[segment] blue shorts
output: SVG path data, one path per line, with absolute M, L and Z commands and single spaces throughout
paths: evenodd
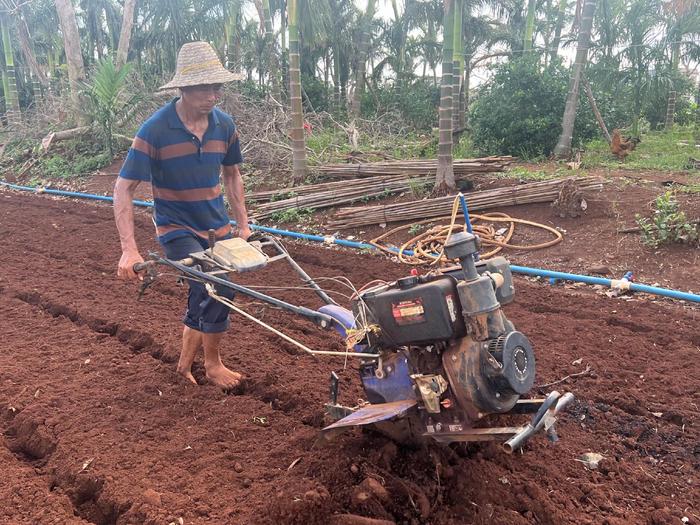
M 186 280 L 189 286 L 188 305 L 183 321 L 185 325 L 195 330 L 205 333 L 218 333 L 226 331 L 230 323 L 228 318 L 230 310 L 227 306 L 215 300 L 209 296 L 203 284 L 187 279 Z M 188 257 L 192 253 L 208 248 L 208 242 L 192 235 L 187 235 L 170 240 L 162 245 L 167 258 L 173 260 L 180 260 Z M 215 286 L 218 294 L 229 299 L 234 299 L 235 292 L 229 288 Z M 226 274 L 221 274 L 216 277 L 227 279 Z

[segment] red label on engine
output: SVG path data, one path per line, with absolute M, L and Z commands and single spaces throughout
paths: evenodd
M 415 299 L 392 304 L 392 313 L 395 320 L 398 325 L 407 325 L 425 322 L 425 311 L 421 299 Z

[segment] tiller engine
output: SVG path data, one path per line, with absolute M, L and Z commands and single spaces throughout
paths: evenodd
M 353 296 L 351 310 L 338 306 L 291 258 L 278 241 L 270 237 L 249 244 L 237 239 L 210 244 L 210 248 L 184 261 L 170 261 L 153 255 L 153 262 L 174 267 L 188 278 L 206 282 L 210 295 L 312 354 L 348 355 L 360 359 L 359 372 L 366 401 L 355 407 L 346 407 L 338 404 L 338 376 L 331 375 L 331 398 L 326 407 L 332 423 L 323 430 L 328 434 L 351 427 L 370 425 L 397 441 L 417 443 L 430 439 L 445 443 L 465 441 L 503 441 L 507 452 L 518 449 L 533 434 L 544 427 L 551 440 L 557 440 L 554 424 L 557 415 L 574 397 L 553 391 L 544 399 L 522 399 L 533 387 L 535 376 L 535 357 L 531 343 L 506 317 L 501 307 L 513 301 L 514 291 L 509 263 L 502 257 L 476 262 L 480 239 L 468 232 L 451 234 L 444 247 L 446 257 L 459 261 L 460 266 L 423 275 L 411 275 L 390 283 L 380 283 L 361 290 Z M 215 286 L 224 286 L 311 319 L 324 328 L 335 327 L 346 339 L 348 352 L 313 351 L 249 315 L 215 292 Z M 256 268 L 276 259 L 286 259 L 326 304 L 317 310 L 293 305 L 218 277 L 222 273 Z M 529 423 L 513 426 L 490 426 L 482 424 L 489 416 L 534 413 Z M 270 257 L 263 252 L 265 247 L 274 247 L 277 253 Z
M 360 367 L 360 376 L 369 404 L 350 413 L 324 430 L 330 430 L 350 426 L 373 424 L 382 432 L 400 441 L 420 441 L 427 438 L 446 443 L 460 441 L 505 440 L 505 448 L 509 452 L 518 448 L 536 431 L 544 427 L 551 439 L 556 440 L 554 425 L 556 414 L 573 399 L 572 395 L 553 392 L 545 399 L 519 399 L 532 389 L 535 377 L 535 357 L 531 343 L 506 317 L 500 306 L 513 301 L 514 291 L 510 267 L 506 259 L 500 257 L 477 263 L 475 259 L 479 246 L 479 238 L 467 232 L 452 233 L 444 247 L 447 258 L 459 260 L 462 269 L 420 276 L 410 276 L 365 290 L 354 299 L 352 307 L 356 326 L 347 328 L 349 336 L 355 338 L 357 351 L 377 354 L 376 359 L 364 359 Z M 530 423 L 520 427 L 474 427 L 476 422 L 488 415 L 536 412 Z M 332 385 L 332 402 L 327 406 L 330 412 L 339 415 L 348 410 L 335 403 L 337 387 Z

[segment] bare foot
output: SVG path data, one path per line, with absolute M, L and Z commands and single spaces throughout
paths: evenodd
M 192 365 L 197 354 L 203 347 L 202 337 L 201 333 L 187 326 L 183 327 L 183 342 L 180 357 L 177 366 L 177 372 L 185 378 L 194 384 L 198 384 L 197 383 L 191 371 Z
M 177 368 L 177 373 L 179 374 L 191 382 L 196 385 L 198 384 L 191 372 L 191 369 L 189 369 L 181 368 L 179 365 Z
M 227 390 L 234 388 L 239 385 L 242 377 L 242 374 L 230 370 L 222 364 L 218 364 L 216 365 L 212 365 L 206 368 L 206 375 L 207 379 L 217 386 Z

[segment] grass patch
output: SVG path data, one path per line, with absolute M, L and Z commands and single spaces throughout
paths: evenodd
M 520 180 L 536 182 L 557 179 L 569 176 L 580 175 L 577 171 L 559 168 L 552 172 L 548 172 L 543 170 L 531 170 L 525 167 L 517 166 L 503 172 L 497 173 L 493 173 L 494 176 L 502 178 L 512 178 Z
M 276 212 L 270 215 L 269 220 L 270 220 L 276 223 L 298 223 L 309 219 L 313 213 L 313 210 L 309 208 L 293 208 Z
M 438 142 L 437 133 L 427 134 L 410 133 L 401 136 L 388 134 L 382 135 L 378 134 L 372 135 L 360 132 L 358 147 L 359 151 L 367 153 L 361 160 L 369 162 L 396 159 L 436 158 Z M 306 145 L 309 151 L 308 161 L 310 165 L 320 165 L 332 163 L 345 162 L 352 151 L 347 135 L 336 128 L 328 128 L 320 130 L 314 130 L 312 134 L 306 137 Z M 460 147 L 465 151 L 471 147 L 470 142 L 465 141 L 465 145 Z M 460 150 L 455 150 L 455 158 L 462 154 Z
M 677 192 L 689 194 L 700 194 L 700 182 L 695 182 L 690 184 L 684 185 L 674 185 L 673 188 Z
M 436 129 L 429 133 L 419 133 L 411 132 L 405 135 L 378 134 L 372 135 L 360 132 L 359 139 L 359 150 L 368 154 L 362 159 L 367 162 L 388 160 L 378 153 L 382 153 L 390 159 L 437 159 L 438 143 L 438 133 Z M 306 138 L 306 145 L 309 150 L 309 164 L 318 165 L 330 163 L 344 162 L 352 150 L 349 144 L 347 135 L 336 128 L 328 128 L 321 130 L 316 130 Z M 459 140 L 453 144 L 453 158 L 457 159 L 478 157 L 479 153 L 474 147 L 471 138 L 466 134 L 462 134 Z
M 700 172 L 700 170 L 693 169 L 690 157 L 700 158 L 700 148 L 695 148 L 692 128 L 681 128 L 670 132 L 652 131 L 641 136 L 642 140 L 634 151 L 623 161 L 618 160 L 610 151 L 609 146 L 605 140 L 595 140 L 587 144 L 585 153 L 583 157 L 583 163 L 586 168 L 601 167 L 616 169 L 622 168 L 631 169 L 645 169 L 659 171 L 683 171 Z
M 462 134 L 457 142 L 453 144 L 453 159 L 476 158 L 480 157 L 478 150 L 474 147 L 473 142 L 471 136 L 466 134 Z

